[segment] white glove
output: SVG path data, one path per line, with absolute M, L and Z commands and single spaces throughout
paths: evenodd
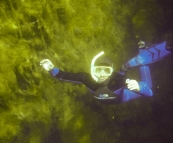
M 54 66 L 50 60 L 49 59 L 45 59 L 40 62 L 40 66 L 43 66 L 44 69 L 48 71 L 52 70 L 54 67 Z
M 129 90 L 140 91 L 140 88 L 138 82 L 136 80 L 132 80 L 128 79 L 126 80 L 127 86 Z

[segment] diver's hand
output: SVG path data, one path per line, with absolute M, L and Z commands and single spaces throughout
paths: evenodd
M 132 80 L 128 79 L 126 81 L 127 86 L 129 90 L 140 91 L 140 88 L 138 82 L 136 80 Z
M 42 66 L 45 70 L 49 71 L 53 69 L 54 67 L 54 66 L 50 60 L 49 59 L 45 59 L 40 62 L 40 66 Z

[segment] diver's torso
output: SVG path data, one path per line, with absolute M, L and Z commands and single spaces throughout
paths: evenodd
M 125 83 L 126 79 L 125 76 L 122 75 L 118 73 L 115 72 L 114 71 L 110 77 L 110 79 L 107 85 L 109 89 L 113 92 L 120 88 L 127 85 Z
M 113 92 L 117 90 L 126 85 L 125 82 L 126 78 L 125 80 L 125 77 L 115 72 L 109 77 L 109 78 L 102 83 L 98 84 L 98 86 L 94 93 L 95 98 L 96 97 L 100 97 L 100 96 L 105 94 L 106 96 L 106 93 L 109 97 L 113 97 L 114 95 L 114 93 Z
M 113 73 L 109 78 L 102 83 L 100 84 L 98 84 L 98 88 L 96 89 L 94 93 L 94 97 L 101 102 L 107 104 L 117 104 L 122 102 L 122 97 L 114 93 L 114 91 L 115 91 L 125 86 L 126 85 L 125 82 L 125 77 L 117 73 Z

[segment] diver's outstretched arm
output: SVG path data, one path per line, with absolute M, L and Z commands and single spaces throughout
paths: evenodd
M 90 74 L 83 72 L 76 73 L 66 72 L 63 71 L 58 68 L 55 68 L 53 64 L 50 60 L 46 59 L 45 59 L 41 61 L 40 64 L 44 69 L 50 73 L 53 77 L 58 79 L 58 80 L 71 82 L 79 84 L 83 84 L 91 90 L 95 91 L 98 87 L 98 85 L 92 78 Z

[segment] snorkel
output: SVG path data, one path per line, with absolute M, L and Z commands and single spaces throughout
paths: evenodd
M 94 79 L 97 83 L 98 79 L 94 74 L 93 70 L 94 68 L 94 64 L 97 58 L 98 58 L 104 54 L 103 50 L 102 52 L 101 52 L 94 57 L 91 63 L 91 74 L 93 79 Z

